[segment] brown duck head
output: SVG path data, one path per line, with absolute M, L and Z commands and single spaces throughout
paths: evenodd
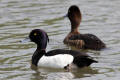
M 71 23 L 71 30 L 73 31 L 77 30 L 79 25 L 80 25 L 82 15 L 81 17 L 81 13 L 79 7 L 75 5 L 74 5 L 70 6 L 70 8 L 68 10 L 67 16 L 69 19 Z

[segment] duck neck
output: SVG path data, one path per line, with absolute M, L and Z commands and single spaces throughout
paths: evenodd
M 46 52 L 45 49 L 40 49 L 42 48 L 38 46 L 32 57 L 32 64 L 36 66 L 37 66 L 39 61 Z
M 79 25 L 71 25 L 71 33 L 79 33 L 78 29 Z
M 77 18 L 69 18 L 69 19 L 71 23 L 71 32 L 74 33 L 79 33 L 78 28 L 80 26 L 81 20 L 81 13 L 79 17 L 78 15 Z

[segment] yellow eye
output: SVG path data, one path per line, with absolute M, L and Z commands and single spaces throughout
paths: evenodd
M 38 33 L 34 33 L 34 36 L 38 35 L 36 34 Z

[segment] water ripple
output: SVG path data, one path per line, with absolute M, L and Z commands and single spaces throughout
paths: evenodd
M 100 1 L 94 0 L 65 0 L 67 1 L 61 0 L 43 0 L 45 1 L 37 0 L 28 0 L 30 1 L 22 0 L 1 0 L 0 3 L 0 79 L 3 80 L 18 80 L 16 79 L 25 80 L 62 80 L 71 80 L 69 79 L 77 80 L 81 79 L 82 80 L 99 80 L 97 79 L 104 80 L 113 79 L 118 80 L 120 75 L 120 70 L 119 66 L 120 60 L 120 48 L 119 50 L 120 42 L 120 34 L 119 27 L 120 15 L 119 5 L 120 1 L 118 0 L 98 0 Z M 44 29 L 48 34 L 50 39 L 50 43 L 48 44 L 47 51 L 60 48 L 61 49 L 73 49 L 63 44 L 63 40 L 65 36 L 69 33 L 70 29 L 70 23 L 68 19 L 64 19 L 60 17 L 64 15 L 65 15 L 70 5 L 71 5 L 75 4 L 79 6 L 83 15 L 81 24 L 79 30 L 82 33 L 91 33 L 96 35 L 104 41 L 107 45 L 107 49 L 100 51 L 98 51 L 86 50 L 82 52 L 86 52 L 100 62 L 98 64 L 94 64 L 87 68 L 81 69 L 73 70 L 70 72 L 65 72 L 64 70 L 39 68 L 38 72 L 37 70 L 32 70 L 30 65 L 31 63 L 31 58 L 34 51 L 36 47 L 36 45 L 32 43 L 27 43 L 21 44 L 19 41 L 23 39 L 28 36 L 28 34 L 32 29 L 39 28 Z

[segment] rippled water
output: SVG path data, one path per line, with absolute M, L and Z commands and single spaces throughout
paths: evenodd
M 72 80 L 70 79 L 79 80 L 119 80 L 120 78 L 120 9 L 120 0 L 0 0 L 0 80 L 45 80 Z M 64 49 L 68 49 L 70 48 L 63 44 L 63 40 L 70 30 L 70 23 L 68 19 L 61 19 L 60 17 L 66 14 L 68 9 L 70 5 L 72 5 L 74 4 L 78 5 L 81 10 L 83 16 L 81 25 L 79 29 L 81 33 L 92 33 L 96 35 L 100 38 L 106 43 L 108 48 L 104 50 L 100 51 L 96 51 L 88 50 L 83 52 L 86 52 L 100 62 L 97 64 L 92 64 L 90 67 L 81 69 L 73 70 L 71 72 L 67 72 L 61 69 L 61 70 L 56 69 L 40 68 L 40 66 L 38 70 L 32 70 L 30 66 L 31 57 L 36 47 L 36 45 L 32 43 L 27 43 L 23 44 L 19 42 L 21 40 L 25 38 L 32 29 L 39 28 L 45 30 L 48 34 L 50 38 L 50 42 L 46 50 L 50 50 L 60 48 Z

